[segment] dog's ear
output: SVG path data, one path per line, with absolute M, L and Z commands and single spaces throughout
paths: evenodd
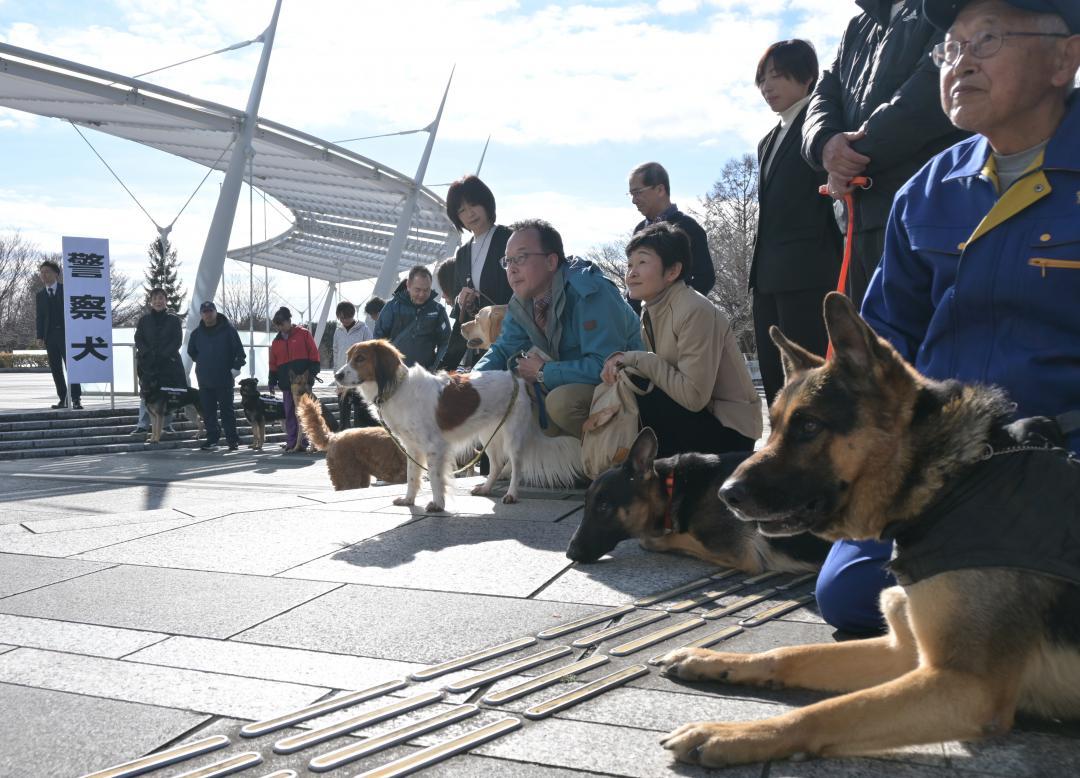
M 628 468 L 634 477 L 643 477 L 654 472 L 654 463 L 658 448 L 657 437 L 651 428 L 645 427 L 640 432 L 632 445 L 624 463 L 624 467 Z
M 777 326 L 773 325 L 769 330 L 770 337 L 780 352 L 785 382 L 796 373 L 818 367 L 824 364 L 824 359 L 788 339 Z
M 398 368 L 401 363 L 400 353 L 388 341 L 383 340 L 373 343 L 371 350 L 371 354 L 374 361 L 374 375 L 380 397 L 394 382 Z
M 830 292 L 826 297 L 824 303 L 824 314 L 827 331 L 833 347 L 835 358 L 839 364 L 849 367 L 861 374 L 867 374 L 878 362 L 887 361 L 892 354 L 891 348 L 884 344 L 860 316 L 851 300 L 844 295 L 837 292 Z

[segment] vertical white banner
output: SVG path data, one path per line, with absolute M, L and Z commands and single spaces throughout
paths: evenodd
M 112 322 L 109 248 L 108 239 L 62 237 L 66 364 L 69 383 L 113 383 Z

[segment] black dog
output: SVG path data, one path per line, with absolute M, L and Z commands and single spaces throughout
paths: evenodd
M 246 417 L 252 428 L 253 441 L 250 447 L 255 450 L 262 450 L 265 439 L 265 429 L 268 422 L 282 421 L 285 417 L 284 404 L 282 400 L 271 395 L 261 395 L 258 390 L 258 380 L 254 378 L 246 378 L 239 381 L 239 387 L 242 406 Z
M 718 489 L 739 465 L 751 455 L 748 451 L 719 456 L 692 453 L 656 460 L 657 438 L 650 428 L 640 431 L 625 462 L 599 476 L 586 492 L 584 517 L 569 545 L 566 556 L 577 562 L 594 562 L 625 539 L 636 538 L 645 550 L 679 552 L 722 566 L 757 574 L 764 571 L 814 571 L 820 568 L 831 545 L 815 537 L 767 538 L 752 525 L 739 520 L 718 497 Z
M 140 395 L 146 405 L 151 424 L 150 433 L 146 441 L 153 443 L 160 442 L 164 427 L 165 416 L 183 410 L 188 420 L 197 424 L 196 439 L 200 438 L 203 428 L 198 391 L 188 387 L 162 387 L 157 379 L 148 375 L 140 381 Z

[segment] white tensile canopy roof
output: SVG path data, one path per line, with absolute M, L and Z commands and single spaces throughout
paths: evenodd
M 231 258 L 331 282 L 342 282 L 377 277 L 387 253 L 405 201 L 413 186 L 412 179 L 342 147 L 261 117 L 254 134 L 251 170 L 253 187 L 278 200 L 291 211 L 295 223 L 280 235 L 255 245 L 228 251 Z M 149 146 L 224 172 L 230 157 L 227 153 L 244 119 L 243 111 L 193 97 L 146 82 L 0 43 L 0 106 L 34 114 L 58 118 Z M 399 264 L 401 270 L 438 261 L 448 255 L 458 243 L 458 234 L 446 216 L 444 201 L 422 186 Z

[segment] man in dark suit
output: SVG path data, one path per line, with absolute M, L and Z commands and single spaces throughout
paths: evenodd
M 822 315 L 822 301 L 827 292 L 837 287 L 843 241 L 835 223 L 830 200 L 818 194 L 819 186 L 826 182 L 826 172 L 814 170 L 800 155 L 801 135 L 810 96 L 818 76 L 818 62 L 812 46 L 804 40 L 786 40 L 771 45 L 759 62 L 755 81 L 764 98 L 781 120 L 758 145 L 759 179 L 759 220 L 748 284 L 753 294 L 753 313 L 760 370 L 767 400 L 770 404 L 784 382 L 780 356 L 768 333 L 770 327 L 777 324 L 789 338 L 811 351 L 824 356 L 828 342 Z
M 50 407 L 56 409 L 66 407 L 67 387 L 64 372 L 64 364 L 66 349 L 63 285 L 59 281 L 61 269 L 57 263 L 47 259 L 39 266 L 39 274 L 45 287 L 36 294 L 36 333 L 38 340 L 44 342 L 59 401 Z M 81 410 L 81 385 L 76 383 L 71 385 L 72 409 Z
M 645 218 L 633 228 L 635 233 L 649 225 L 661 221 L 680 227 L 689 236 L 691 244 L 691 273 L 686 283 L 706 297 L 715 284 L 715 273 L 705 231 L 693 218 L 682 212 L 671 201 L 670 183 L 668 174 L 664 167 L 656 162 L 648 162 L 637 166 L 630 174 L 628 193 L 634 205 Z

